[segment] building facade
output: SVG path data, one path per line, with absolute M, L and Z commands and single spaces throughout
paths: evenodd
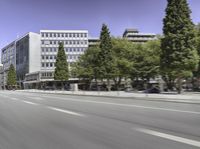
M 67 61 L 69 65 L 69 70 L 72 63 L 77 61 L 79 57 L 83 54 L 88 47 L 92 47 L 98 45 L 100 40 L 97 38 L 89 37 L 87 30 L 41 30 L 40 33 L 34 33 L 30 32 L 12 42 L 5 47 L 1 49 L 1 61 L 3 65 L 2 77 L 3 86 L 6 86 L 7 78 L 7 73 L 9 68 L 12 63 L 16 69 L 17 77 L 18 84 L 22 87 L 29 88 L 33 84 L 37 85 L 39 83 L 45 81 L 52 81 L 54 77 L 55 63 L 56 61 L 59 44 L 61 41 L 64 45 L 64 49 L 67 57 Z M 146 42 L 150 40 L 155 40 L 157 35 L 153 34 L 149 34 L 139 33 L 139 31 L 135 29 L 126 29 L 122 37 L 127 39 L 133 42 L 142 43 Z

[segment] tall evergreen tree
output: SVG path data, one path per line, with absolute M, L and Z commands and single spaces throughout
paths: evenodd
M 177 79 L 178 85 L 177 90 L 178 88 L 178 93 L 181 93 L 182 85 L 182 79 L 188 76 L 192 76 L 192 71 L 196 69 L 198 65 L 198 58 L 197 51 L 195 45 L 195 40 L 196 42 L 195 36 L 194 25 L 190 17 L 191 12 L 188 5 L 187 0 L 168 0 L 168 4 L 166 10 L 166 15 L 163 21 L 164 25 L 163 29 L 164 37 L 162 40 L 161 47 L 161 64 L 160 62 L 161 67 L 160 67 L 162 72 L 176 77 Z
M 57 52 L 57 57 L 55 65 L 56 69 L 55 67 L 54 80 L 63 81 L 67 81 L 69 77 L 68 63 L 67 62 L 66 55 L 64 50 L 64 46 L 62 42 L 60 42 L 59 45 L 58 54 Z
M 8 72 L 7 81 L 7 85 L 11 87 L 15 86 L 17 84 L 16 81 L 16 72 L 14 67 L 13 64 L 11 64 Z
M 107 80 L 107 84 L 108 90 L 110 90 L 110 80 L 112 77 L 112 64 L 113 66 L 112 59 L 112 44 L 110 34 L 108 27 L 104 24 L 103 23 L 100 35 L 100 51 L 98 57 L 98 61 L 99 73 L 99 78 L 102 79 L 106 78 Z

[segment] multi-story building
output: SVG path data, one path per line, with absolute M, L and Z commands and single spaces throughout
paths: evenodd
M 148 33 L 141 33 L 136 29 L 126 29 L 123 34 L 123 38 L 127 39 L 132 42 L 137 43 L 144 43 L 148 41 L 157 39 L 156 36 L 156 34 Z
M 3 64 L 0 64 L 0 89 L 3 89 L 3 83 L 4 85 L 3 79 L 4 81 L 3 76 Z
M 17 39 L 9 44 L 1 50 L 1 59 L 3 66 L 3 86 L 6 86 L 7 84 L 7 75 L 10 65 L 13 64 L 16 70 L 17 75 L 17 79 L 20 86 L 23 87 L 23 83 L 25 79 L 25 75 L 28 73 L 30 73 L 41 70 L 40 69 L 40 60 L 39 62 L 37 58 L 40 57 L 40 38 L 39 34 L 33 33 L 30 32 L 23 36 Z
M 41 58 L 40 56 L 41 62 L 41 79 L 44 80 L 49 80 L 49 79 L 53 80 L 53 76 L 55 67 L 56 57 L 58 50 L 58 46 L 59 42 L 63 42 L 64 45 L 64 49 L 66 53 L 67 59 L 70 68 L 70 65 L 78 60 L 79 56 L 83 54 L 84 52 L 88 47 L 88 31 L 84 30 L 42 30 L 40 31 L 41 39 Z

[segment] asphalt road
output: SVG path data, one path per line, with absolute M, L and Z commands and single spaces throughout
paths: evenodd
M 13 91 L 0 91 L 0 149 L 195 149 L 200 148 L 200 105 L 181 103 L 166 102 L 125 99 L 103 98 L 97 97 L 58 95 L 33 93 L 28 93 Z

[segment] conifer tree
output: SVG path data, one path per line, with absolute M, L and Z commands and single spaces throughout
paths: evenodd
M 187 0 L 168 0 L 168 4 L 166 10 L 166 15 L 163 21 L 164 25 L 163 29 L 164 37 L 162 40 L 161 45 L 161 64 L 160 62 L 161 67 L 160 67 L 162 72 L 169 75 L 174 76 L 177 80 L 178 84 L 177 89 L 178 89 L 178 93 L 181 93 L 182 85 L 182 80 L 186 77 L 191 76 L 193 71 L 197 68 L 198 64 L 198 56 L 196 48 L 196 43 L 194 25 L 190 17 L 191 12 L 188 5 Z
M 7 85 L 11 87 L 15 86 L 17 84 L 16 81 L 16 72 L 14 67 L 13 64 L 11 64 L 8 72 L 7 81 Z
M 66 55 L 64 50 L 64 46 L 62 42 L 60 42 L 59 45 L 59 47 L 56 60 L 55 67 L 54 80 L 63 81 L 61 82 L 66 81 L 67 81 L 69 77 L 68 63 L 67 62 Z M 62 84 L 63 86 L 63 83 Z

